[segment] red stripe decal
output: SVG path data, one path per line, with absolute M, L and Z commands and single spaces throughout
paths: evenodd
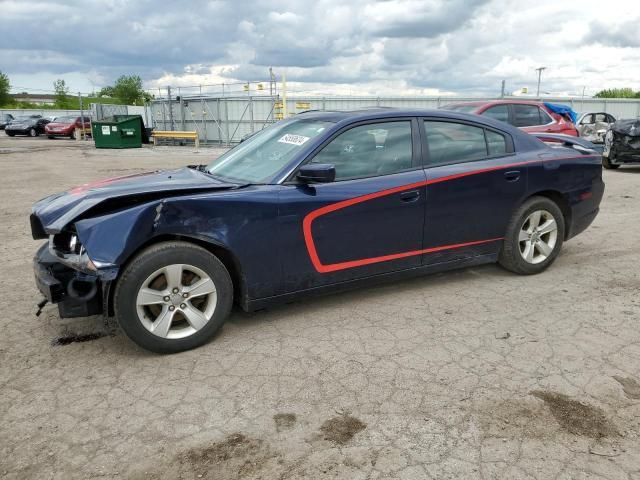
M 559 157 L 550 159 L 521 162 L 503 165 L 459 173 L 391 188 L 341 201 L 319 208 L 307 214 L 303 220 L 303 233 L 306 246 L 313 265 L 317 272 L 326 273 L 409 257 L 419 255 L 489 243 L 503 240 L 503 237 L 435 247 L 368 258 L 325 265 L 321 262 L 313 239 L 312 230 L 313 221 L 319 217 L 338 210 L 374 199 L 412 189 L 488 172 L 511 168 L 544 161 L 566 160 L 577 158 L 588 158 L 584 156 L 572 156 L 570 157 Z

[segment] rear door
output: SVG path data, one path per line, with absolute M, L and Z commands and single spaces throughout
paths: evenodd
M 286 293 L 420 266 L 425 207 L 425 173 L 421 165 L 421 148 L 417 120 L 402 118 L 368 122 L 350 126 L 332 136 L 307 162 L 336 165 L 336 180 L 330 183 L 302 184 L 293 181 L 283 184 L 279 199 L 280 236 L 282 249 L 284 288 Z
M 527 166 L 515 155 L 512 137 L 504 132 L 467 121 L 434 119 L 425 119 L 422 123 L 425 155 L 425 169 L 427 177 L 427 199 L 424 236 L 424 264 L 434 264 L 453 261 L 480 255 L 493 255 L 498 252 L 510 217 L 525 195 L 527 182 Z

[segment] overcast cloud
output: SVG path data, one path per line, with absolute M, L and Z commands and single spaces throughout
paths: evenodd
M 110 83 L 121 74 L 140 74 L 148 88 L 268 79 L 269 65 L 278 75 L 285 71 L 292 90 L 331 94 L 498 94 L 501 80 L 505 78 L 509 92 L 524 86 L 536 87 L 536 67 L 546 66 L 542 90 L 555 93 L 592 94 L 602 88 L 628 86 L 640 90 L 640 9 L 635 1 L 551 1 L 523 2 L 510 0 L 390 0 L 378 2 L 359 0 L 325 0 L 191 1 L 187 2 L 107 0 L 23 1 L 0 0 L 0 31 L 3 37 L 0 49 L 0 70 L 8 74 L 17 92 L 26 89 L 51 89 L 53 80 L 63 77 L 72 90 L 87 92 Z

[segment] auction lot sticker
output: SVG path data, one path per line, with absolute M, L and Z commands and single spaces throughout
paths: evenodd
M 299 146 L 302 145 L 310 139 L 310 137 L 308 137 L 300 135 L 289 134 L 285 134 L 283 137 L 278 140 L 279 143 L 283 143 L 295 145 Z

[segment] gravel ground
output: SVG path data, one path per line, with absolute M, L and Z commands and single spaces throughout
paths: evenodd
M 236 311 L 215 340 L 200 349 L 171 356 L 158 356 L 139 349 L 100 318 L 60 320 L 55 307 L 47 306 L 39 319 L 34 315 L 39 297 L 33 284 L 31 258 L 38 244 L 31 239 L 27 220 L 31 203 L 45 195 L 95 179 L 151 169 L 206 162 L 220 150 L 163 147 L 121 151 L 95 150 L 90 144 L 64 140 L 10 138 L 0 135 L 0 159 L 3 177 L 0 240 L 3 264 L 2 275 L 0 363 L 0 477 L 10 479 L 81 479 L 96 478 L 173 479 L 406 478 L 425 479 L 559 478 L 640 479 L 640 247 L 640 167 L 604 172 L 607 188 L 600 216 L 588 231 L 567 243 L 553 267 L 542 275 L 521 278 L 492 265 L 452 272 L 292 304 L 252 314 Z

